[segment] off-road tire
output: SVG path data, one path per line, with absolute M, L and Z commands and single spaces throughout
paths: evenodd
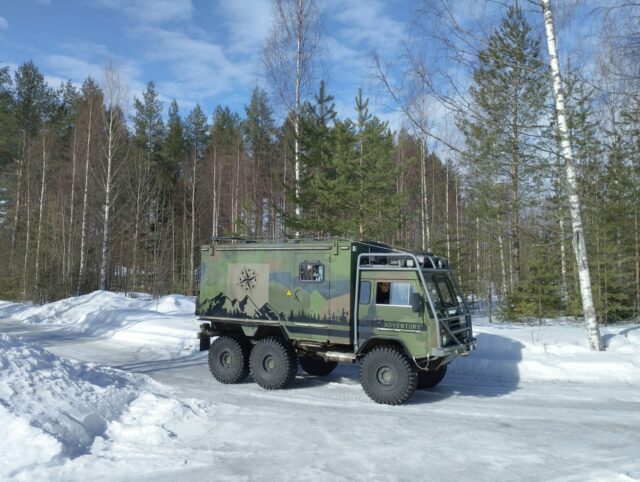
M 373 349 L 365 356 L 360 368 L 360 378 L 361 384 L 366 394 L 377 403 L 393 405 L 401 404 L 408 400 L 415 391 L 417 383 L 417 369 L 404 353 L 395 347 L 387 346 L 381 346 Z
M 418 371 L 418 377 L 417 388 L 420 389 L 432 388 L 439 384 L 443 379 L 446 373 L 447 369 L 447 365 L 444 365 L 435 370 L 425 371 Z
M 300 365 L 304 371 L 310 375 L 317 376 L 325 376 L 331 373 L 337 366 L 337 362 L 331 361 L 326 361 L 320 357 L 316 356 L 308 355 L 299 358 Z
M 249 360 L 250 344 L 245 340 L 236 337 L 228 336 L 219 336 L 211 345 L 209 351 L 208 360 L 209 368 L 214 378 L 221 383 L 228 384 L 240 383 L 249 375 Z
M 258 341 L 251 352 L 249 364 L 251 374 L 258 385 L 265 389 L 270 390 L 282 389 L 290 385 L 295 378 L 297 370 L 297 358 L 294 350 L 287 342 L 280 338 L 274 337 L 270 337 Z

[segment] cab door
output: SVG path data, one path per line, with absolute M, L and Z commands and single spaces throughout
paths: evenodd
M 426 326 L 425 322 L 426 310 L 419 312 L 414 312 L 411 305 L 411 297 L 413 293 L 421 293 L 418 280 L 414 273 L 395 273 L 387 271 L 363 271 L 359 288 L 358 313 L 358 345 L 362 346 L 367 339 L 373 336 L 387 338 L 397 338 L 409 340 L 413 344 L 417 334 L 426 334 Z

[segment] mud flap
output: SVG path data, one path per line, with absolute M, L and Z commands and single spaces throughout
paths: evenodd
M 210 337 L 202 333 L 199 333 L 198 336 L 200 340 L 200 351 L 207 351 L 210 349 L 211 343 Z

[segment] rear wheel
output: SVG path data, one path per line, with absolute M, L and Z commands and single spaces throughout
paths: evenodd
M 422 371 L 418 372 L 418 381 L 417 386 L 419 389 L 432 388 L 439 384 L 445 376 L 447 369 L 447 365 L 444 365 L 435 370 L 426 371 Z
M 395 347 L 383 346 L 372 349 L 365 357 L 361 365 L 360 378 L 362 386 L 366 394 L 377 403 L 395 405 L 403 403 L 410 398 L 416 389 L 417 381 L 417 370 L 404 353 Z
M 326 361 L 321 357 L 310 355 L 300 357 L 299 362 L 301 366 L 305 372 L 311 375 L 318 376 L 323 376 L 327 375 L 333 371 L 336 367 L 338 363 L 331 361 Z
M 250 370 L 253 377 L 257 384 L 266 389 L 271 390 L 284 388 L 291 384 L 295 377 L 297 369 L 297 358 L 295 352 L 291 346 L 280 338 L 272 337 L 260 340 L 254 347 L 250 356 Z
M 229 384 L 239 383 L 247 377 L 249 372 L 249 357 L 250 345 L 244 340 L 230 336 L 219 336 L 212 344 L 209 350 L 208 362 L 210 370 L 214 378 L 222 383 Z

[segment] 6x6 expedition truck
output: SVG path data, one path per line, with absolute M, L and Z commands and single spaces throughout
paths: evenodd
M 312 241 L 296 240 L 280 243 L 266 243 L 234 238 L 219 238 L 203 248 L 196 314 L 203 322 L 198 333 L 201 351 L 209 350 L 208 362 L 212 375 L 221 383 L 239 383 L 251 373 L 254 380 L 265 389 L 284 389 L 294 380 L 299 363 L 308 374 L 319 376 L 330 374 L 338 362 L 360 363 L 360 380 L 365 393 L 377 403 L 398 404 L 405 402 L 417 388 L 433 387 L 441 381 L 449 364 L 459 355 L 467 355 L 475 348 L 470 315 L 462 296 L 459 285 L 446 259 L 422 252 L 401 251 L 384 244 L 343 240 Z

